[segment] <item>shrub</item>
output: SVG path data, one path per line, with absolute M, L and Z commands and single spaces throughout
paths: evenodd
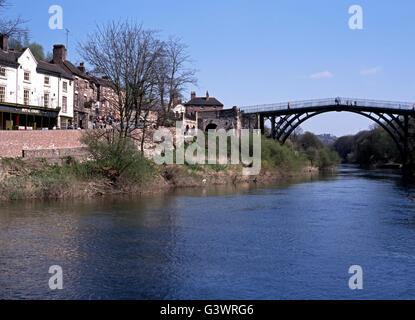
M 78 165 L 74 168 L 79 174 L 87 176 L 89 171 L 95 174 L 99 172 L 114 181 L 120 178 L 124 178 L 133 182 L 142 182 L 153 176 L 156 171 L 154 164 L 143 156 L 138 150 L 132 139 L 119 136 L 113 132 L 105 132 L 98 130 L 85 133 L 80 141 L 85 144 L 89 152 L 92 157 L 93 161 L 84 165 Z

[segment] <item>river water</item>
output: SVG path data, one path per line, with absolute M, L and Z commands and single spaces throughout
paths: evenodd
M 402 183 L 398 173 L 391 171 L 366 171 L 351 167 L 341 167 L 336 174 L 305 181 L 298 181 L 285 185 L 261 187 L 225 187 L 179 190 L 166 194 L 136 199 L 111 199 L 83 202 L 9 203 L 0 207 L 0 299 L 352 299 L 415 299 L 415 202 L 408 197 L 415 189 Z M 51 265 L 60 265 L 63 271 L 63 290 L 50 290 L 48 283 L 51 276 L 48 272 Z M 363 271 L 363 290 L 349 289 L 349 268 L 353 265 L 360 265 Z

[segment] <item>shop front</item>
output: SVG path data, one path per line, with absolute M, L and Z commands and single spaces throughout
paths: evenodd
M 56 127 L 59 109 L 53 109 L 30 107 L 21 107 L 13 105 L 0 104 L 0 130 L 50 130 Z

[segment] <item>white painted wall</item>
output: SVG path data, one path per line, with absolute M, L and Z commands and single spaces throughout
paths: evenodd
M 6 73 L 6 77 L 4 77 L 0 76 L 0 84 L 1 86 L 5 86 L 6 88 L 5 102 L 14 103 L 16 103 L 16 77 L 17 69 L 13 67 L 3 66 L 1 67 L 5 68 Z
M 54 108 L 61 107 L 58 122 L 59 124 L 61 117 L 73 118 L 74 81 L 71 80 L 37 72 L 37 62 L 29 48 L 18 59 L 19 66 L 17 69 L 12 67 L 3 66 L 6 70 L 6 78 L 0 76 L 0 85 L 6 86 L 6 97 L 5 102 L 11 103 L 24 104 L 24 89 L 29 90 L 29 105 L 40 107 L 44 107 L 44 94 L 49 92 L 49 108 Z M 63 113 L 62 106 L 63 96 L 67 96 L 67 111 Z M 30 71 L 30 81 L 24 81 L 24 71 Z M 63 85 L 65 81 L 67 84 L 67 92 L 63 92 Z M 44 77 L 49 77 L 49 85 L 45 85 Z

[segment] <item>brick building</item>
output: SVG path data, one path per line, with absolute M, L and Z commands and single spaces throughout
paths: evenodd
M 205 111 L 213 111 L 222 110 L 224 106 L 224 105 L 215 98 L 214 97 L 210 97 L 208 92 L 206 92 L 206 96 L 204 97 L 196 97 L 195 91 L 191 92 L 191 97 L 189 101 L 184 104 L 186 111 L 187 114 L 193 114 L 194 112 Z
M 95 77 L 86 72 L 84 64 L 83 62 L 77 67 L 68 60 L 66 58 L 67 52 L 64 45 L 54 45 L 53 52 L 53 63 L 60 66 L 66 71 L 72 75 L 74 79 L 74 95 L 73 99 L 74 103 L 74 122 L 79 128 L 86 129 L 92 128 L 92 124 L 95 119 L 100 116 L 106 116 L 113 115 L 115 109 L 114 107 L 116 96 L 115 92 L 111 84 L 107 79 Z

